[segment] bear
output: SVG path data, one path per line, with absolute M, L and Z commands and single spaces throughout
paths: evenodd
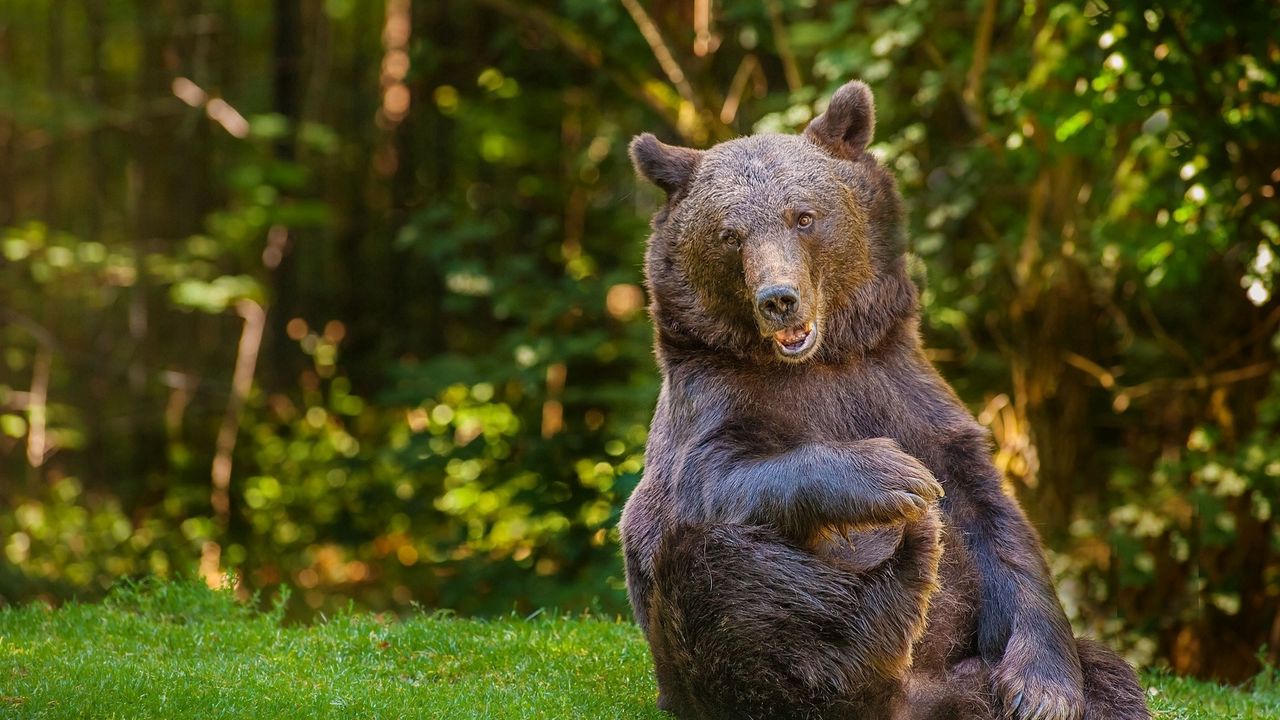
M 705 150 L 671 146 L 643 133 L 629 147 L 637 173 L 666 193 L 645 250 L 644 274 L 662 384 L 651 424 L 642 479 L 628 498 L 619 524 L 629 600 L 653 654 L 661 707 L 683 718 L 860 716 L 911 717 L 1004 717 L 1041 720 L 1150 717 L 1136 673 L 1118 655 L 1095 643 L 1075 638 L 1052 585 L 1040 540 L 991 461 L 990 437 L 924 355 L 919 328 L 919 291 L 907 272 L 904 206 L 894 178 L 868 150 L 875 126 L 874 100 L 867 85 L 855 80 L 842 86 L 800 135 L 763 134 L 732 139 Z M 937 505 L 937 539 L 930 543 L 933 506 Z

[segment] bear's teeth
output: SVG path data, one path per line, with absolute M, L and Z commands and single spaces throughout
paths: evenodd
M 774 335 L 776 341 L 784 345 L 795 345 L 800 343 L 807 339 L 813 328 L 813 323 L 809 322 L 804 325 L 779 331 Z

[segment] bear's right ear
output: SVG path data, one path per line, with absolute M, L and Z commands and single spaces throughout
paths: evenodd
M 638 173 L 665 191 L 669 198 L 687 189 L 701 160 L 703 151 L 668 145 L 657 140 L 652 134 L 645 133 L 636 137 L 630 145 L 630 157 Z
M 864 152 L 873 137 L 875 122 L 875 110 L 874 101 L 870 88 L 864 83 L 856 80 L 847 83 L 838 89 L 830 100 L 827 110 L 809 123 L 803 134 L 822 147 L 833 156 L 848 160 L 854 160 Z

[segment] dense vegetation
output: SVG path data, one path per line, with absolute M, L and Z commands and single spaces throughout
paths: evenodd
M 876 89 L 881 114 L 875 149 L 896 172 L 907 197 L 932 357 L 994 435 L 999 465 L 1046 537 L 1064 601 L 1081 628 L 1182 672 L 1245 678 L 1280 650 L 1280 405 L 1277 276 L 1280 168 L 1280 5 L 1264 0 L 1223 3 L 768 0 L 755 3 L 563 0 L 45 2 L 0 0 L 0 599 L 93 597 L 122 575 L 237 572 L 242 590 L 297 586 L 293 610 L 424 605 L 481 614 L 552 605 L 624 612 L 615 527 L 618 509 L 640 473 L 647 417 L 657 389 L 638 271 L 646 220 L 659 196 L 635 181 L 624 150 L 632 134 L 652 129 L 669 141 L 701 146 L 742 132 L 799 129 L 840 81 L 861 76 Z
M 604 718 L 661 720 L 647 647 L 633 623 L 591 616 L 510 616 L 481 622 L 415 612 L 402 619 L 344 611 L 310 625 L 281 625 L 281 607 L 260 613 L 237 603 L 231 595 L 188 584 L 116 589 L 103 605 L 67 605 L 53 612 L 42 606 L 0 611 L 0 717 L 80 718 L 89 707 L 100 718 L 283 718 L 378 717 L 450 719 Z M 1270 669 L 1243 688 L 1226 688 L 1158 674 L 1146 679 L 1149 702 L 1157 717 L 1184 720 L 1263 720 L 1280 714 L 1280 678 Z

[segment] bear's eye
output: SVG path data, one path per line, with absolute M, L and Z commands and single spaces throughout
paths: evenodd
M 737 248 L 741 246 L 742 239 L 741 235 L 738 231 L 731 229 L 726 229 L 721 231 L 720 236 L 722 242 L 734 248 Z
M 809 228 L 814 222 L 814 214 L 806 211 L 801 213 L 797 218 L 796 223 L 797 227 L 802 229 Z

